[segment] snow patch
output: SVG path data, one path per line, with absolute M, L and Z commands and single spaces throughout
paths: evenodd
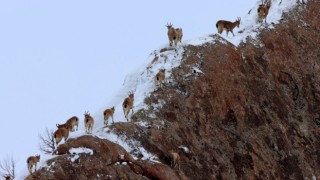
M 190 152 L 189 148 L 188 148 L 185 146 L 181 146 L 177 147 L 180 149 L 185 153 L 189 153 Z
M 78 148 L 71 148 L 69 151 L 70 154 L 72 154 L 72 157 L 69 157 L 69 158 L 71 162 L 75 162 L 80 156 L 78 155 L 84 153 L 86 154 L 93 155 L 93 150 L 88 148 L 80 147 Z
M 69 153 L 72 154 L 76 154 L 77 155 L 83 153 L 91 155 L 93 155 L 93 150 L 88 148 L 80 147 L 78 148 L 73 148 L 69 149 Z
M 132 155 L 134 159 L 150 160 L 151 161 L 158 162 L 158 158 L 154 155 L 148 152 L 141 146 L 140 142 L 134 140 L 128 139 L 127 139 L 125 134 L 119 136 L 114 133 L 107 127 L 107 128 L 100 129 L 97 133 L 97 137 L 101 138 L 102 139 L 108 139 L 108 140 L 117 144 L 123 147 L 126 151 Z
M 141 121 L 134 123 L 141 127 L 146 128 L 150 128 L 151 127 L 150 123 L 143 121 Z
M 206 43 L 210 43 L 214 42 L 215 38 L 211 35 L 206 35 L 204 36 L 198 37 L 191 40 L 184 41 L 183 44 L 183 45 L 187 45 L 200 46 Z
M 80 156 L 77 154 L 73 156 L 74 157 L 69 158 L 71 162 L 75 162 Z

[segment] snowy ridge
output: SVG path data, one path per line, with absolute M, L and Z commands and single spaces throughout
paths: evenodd
M 239 30 L 236 26 L 234 30 L 235 35 L 234 38 L 230 32 L 228 38 L 224 30 L 223 32 L 220 36 L 224 38 L 236 46 L 238 46 L 241 42 L 245 42 L 245 41 L 247 37 L 251 37 L 252 39 L 256 39 L 256 37 L 259 33 L 260 28 L 273 28 L 273 24 L 277 24 L 282 17 L 283 13 L 287 12 L 291 9 L 297 4 L 296 0 L 271 0 L 271 7 L 270 7 L 268 15 L 266 19 L 267 21 L 267 27 L 264 23 L 262 24 L 257 22 L 258 16 L 257 10 L 259 6 L 261 3 L 261 1 L 257 1 L 257 2 L 252 9 L 248 10 L 248 14 L 243 17 L 241 17 L 241 22 L 239 28 Z M 230 20 L 233 21 L 235 20 Z
M 159 48 L 159 49 L 152 52 L 147 59 L 145 64 L 140 66 L 140 67 L 131 73 L 129 73 L 125 79 L 123 87 L 119 91 L 112 100 L 108 101 L 106 108 L 115 107 L 114 122 L 127 122 L 124 116 L 122 108 L 122 103 L 124 99 L 128 96 L 129 91 L 134 91 L 134 104 L 133 111 L 136 112 L 141 109 L 145 109 L 149 108 L 144 104 L 144 99 L 149 96 L 151 92 L 158 88 L 154 84 L 155 76 L 161 68 L 166 70 L 166 82 L 172 81 L 170 77 L 172 72 L 172 69 L 177 67 L 181 64 L 182 56 L 184 52 L 184 46 L 191 45 L 201 45 L 205 43 L 212 43 L 216 40 L 221 40 L 212 36 L 207 36 L 198 38 L 178 44 L 177 52 L 172 47 L 164 46 Z M 100 109 L 101 114 L 96 114 L 95 119 L 97 119 L 99 124 L 95 124 L 95 127 L 103 127 L 103 119 L 102 112 L 106 109 Z M 109 118 L 108 124 L 113 121 Z M 129 115 L 132 115 L 132 110 Z
M 144 103 L 144 99 L 150 95 L 156 88 L 154 84 L 154 78 L 157 72 L 161 69 L 166 69 L 166 82 L 172 81 L 171 77 L 172 69 L 178 67 L 181 63 L 184 51 L 184 47 L 189 45 L 198 46 L 208 43 L 213 43 L 217 41 L 225 44 L 227 41 L 237 46 L 249 36 L 252 38 L 256 38 L 258 31 L 261 27 L 266 28 L 265 26 L 257 22 L 257 9 L 261 1 L 259 0 L 253 8 L 252 8 L 250 13 L 241 18 L 241 22 L 239 31 L 243 33 L 237 33 L 237 29 L 234 29 L 235 36 L 233 38 L 231 34 L 227 38 L 225 31 L 220 36 L 207 35 L 184 41 L 178 45 L 177 52 L 167 44 L 152 52 L 147 59 L 145 64 L 128 74 L 124 81 L 123 87 L 118 92 L 112 100 L 107 100 L 106 105 L 99 110 L 92 113 L 95 122 L 92 136 L 93 135 L 103 139 L 107 139 L 122 146 L 128 153 L 138 150 L 143 156 L 142 160 L 145 159 L 157 162 L 157 157 L 148 152 L 137 142 L 133 140 L 126 140 L 126 136 L 118 136 L 107 127 L 104 126 L 103 111 L 108 108 L 115 107 L 114 122 L 126 122 L 122 108 L 122 102 L 128 95 L 129 91 L 134 91 L 134 104 L 133 111 L 136 112 L 141 109 L 148 109 L 147 105 Z M 279 4 L 281 0 L 272 0 L 272 4 L 267 18 L 268 28 L 272 28 L 271 22 L 278 23 L 283 13 L 288 11 L 296 5 L 296 0 L 283 0 L 281 4 Z M 83 121 L 83 117 L 80 117 L 79 131 L 69 133 L 69 139 L 86 135 Z M 41 154 L 41 158 L 37 168 L 45 167 L 49 170 L 52 165 L 48 165 L 46 161 L 52 158 L 56 157 L 56 155 L 51 155 Z M 75 161 L 78 157 L 78 153 L 85 153 L 92 154 L 92 150 L 79 148 L 79 149 L 69 150 L 76 154 L 69 160 Z M 15 179 L 25 179 L 25 177 L 29 175 L 27 168 L 24 168 Z M 194 67 L 193 70 L 202 73 L 201 69 Z M 148 126 L 140 122 L 136 122 L 140 126 Z M 186 151 L 190 151 L 185 147 L 179 147 Z M 111 117 L 108 121 L 108 125 L 112 123 Z M 132 114 L 132 110 L 129 115 L 129 121 Z M 60 144 L 64 143 L 63 140 Z

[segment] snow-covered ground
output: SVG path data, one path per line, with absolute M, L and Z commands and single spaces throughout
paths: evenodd
M 246 15 L 241 17 L 241 21 L 239 29 L 236 27 L 234 30 L 235 37 L 230 32 L 228 38 L 225 31 L 220 35 L 230 42 L 236 46 L 240 44 L 240 42 L 245 41 L 248 36 L 252 38 L 253 39 L 255 39 L 261 28 L 266 28 L 266 26 L 263 22 L 263 24 L 257 22 L 258 17 L 257 10 L 262 1 L 257 1 L 255 5 L 250 9 L 248 11 Z M 283 13 L 287 12 L 297 4 L 297 0 L 271 0 L 271 6 L 269 12 L 269 13 L 266 19 L 267 21 L 267 28 L 273 28 L 273 27 L 272 23 L 277 24 L 282 17 Z M 240 31 L 242 33 L 237 33 Z
M 115 95 L 114 98 L 109 100 L 105 106 L 91 114 L 95 120 L 93 135 L 103 139 L 107 139 L 124 147 L 129 153 L 134 149 L 138 149 L 145 159 L 148 159 L 157 162 L 157 157 L 145 150 L 138 142 L 132 141 L 126 141 L 124 137 L 120 137 L 111 132 L 108 127 L 104 128 L 103 111 L 107 108 L 115 107 L 114 122 L 127 122 L 124 116 L 122 108 L 122 103 L 130 91 L 134 91 L 134 113 L 141 109 L 146 109 L 148 108 L 144 102 L 144 99 L 150 95 L 155 89 L 154 80 L 155 74 L 161 69 L 166 69 L 166 81 L 171 81 L 170 77 L 172 69 L 180 65 L 184 51 L 184 46 L 191 45 L 197 46 L 206 43 L 214 43 L 215 37 L 211 34 L 184 41 L 178 45 L 177 51 L 171 48 L 169 48 L 167 44 L 152 52 L 146 60 L 144 64 L 137 69 L 128 74 L 124 81 L 123 86 Z M 225 31 L 219 35 L 236 46 L 248 36 L 255 38 L 258 32 L 257 28 L 266 28 L 257 22 L 257 12 L 256 10 L 261 1 L 259 0 L 252 8 L 250 13 L 244 12 L 244 16 L 241 16 L 241 21 L 240 28 L 234 30 L 235 36 L 231 34 L 227 38 Z M 272 0 L 272 4 L 267 18 L 268 28 L 272 28 L 271 22 L 278 23 L 281 18 L 282 13 L 287 11 L 296 4 L 296 0 L 283 0 L 281 4 L 279 4 L 281 0 Z M 92 150 L 83 148 L 70 150 L 74 155 L 70 160 L 73 161 L 78 158 L 77 154 L 82 153 L 93 154 Z M 82 120 L 80 121 L 79 130 L 70 134 L 69 138 L 75 138 L 86 134 Z M 45 163 L 49 159 L 55 157 L 55 155 L 49 155 L 41 154 L 41 159 L 38 168 L 42 167 L 51 168 Z M 29 173 L 25 167 L 18 172 L 16 179 L 24 179 Z M 202 73 L 201 69 L 194 66 L 192 70 Z M 139 125 L 144 126 L 144 123 L 137 122 Z M 187 147 L 180 147 L 187 151 L 188 151 Z M 113 120 L 109 119 L 108 123 L 110 124 Z M 240 29 L 242 33 L 237 33 Z M 166 48 L 168 49 L 164 51 L 160 51 Z M 222 39 L 221 43 L 225 43 Z

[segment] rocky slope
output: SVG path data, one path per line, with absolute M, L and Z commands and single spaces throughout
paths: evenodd
M 58 156 L 48 161 L 48 167 L 42 168 L 26 179 L 320 179 L 320 173 L 320 21 L 320 1 L 311 0 L 305 5 L 300 5 L 288 13 L 284 14 L 283 20 L 272 28 L 261 28 L 257 39 L 250 39 L 236 47 L 229 43 L 224 42 L 219 36 L 214 35 L 215 42 L 199 46 L 185 46 L 181 65 L 173 70 L 171 80 L 167 82 L 164 88 L 154 91 L 145 101 L 149 108 L 139 110 L 132 117 L 132 122 L 126 123 L 115 123 L 110 128 L 114 133 L 139 142 L 144 148 L 158 157 L 160 163 L 146 160 L 139 159 L 139 155 L 135 154 L 138 159 L 130 157 L 135 152 L 128 152 L 122 147 L 107 140 L 92 136 L 83 136 L 76 139 L 70 139 L 58 148 Z M 169 150 L 179 152 L 181 157 L 181 170 L 170 168 Z M 82 153 L 77 155 L 69 153 L 70 148 L 86 147 L 93 150 L 93 154 Z M 164 49 L 160 52 L 170 51 L 170 49 Z M 157 60 L 158 53 L 153 61 Z

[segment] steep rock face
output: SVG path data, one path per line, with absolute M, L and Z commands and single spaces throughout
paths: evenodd
M 172 71 L 172 80 L 168 81 L 162 89 L 157 89 L 144 101 L 150 108 L 138 110 L 132 117 L 132 122 L 126 123 L 115 123 L 109 127 L 116 133 L 139 142 L 145 149 L 157 155 L 161 163 L 154 163 L 149 161 L 135 160 L 122 147 L 106 140 L 102 140 L 96 137 L 86 136 L 69 140 L 58 148 L 58 156 L 48 162 L 49 168 L 43 168 L 26 179 L 185 179 L 305 179 L 320 178 L 320 46 L 320 12 L 320 1 L 310 0 L 306 6 L 300 6 L 284 15 L 284 20 L 273 28 L 263 28 L 257 40 L 248 39 L 237 47 L 219 40 L 200 46 L 187 46 L 180 66 Z M 93 149 L 93 156 L 83 153 L 74 161 L 69 160 L 75 155 L 65 153 L 69 152 L 71 147 L 84 147 Z M 169 150 L 179 152 L 181 159 L 181 171 L 170 168 Z
M 166 84 L 164 88 L 156 90 L 145 102 L 150 106 L 148 110 L 143 109 L 132 117 L 134 121 L 144 121 L 148 127 L 142 127 L 135 124 L 116 124 L 113 129 L 119 133 L 125 131 L 129 137 L 140 141 L 147 150 L 156 154 L 166 164 L 170 163 L 168 153 L 171 149 L 181 154 L 181 171 L 192 179 L 249 179 L 253 178 L 270 179 L 298 179 L 320 177 L 319 169 L 320 165 L 320 113 L 320 24 L 318 20 L 320 16 L 318 9 L 320 5 L 320 1 L 311 1 L 305 6 L 300 6 L 285 15 L 283 20 L 272 29 L 263 29 L 257 40 L 248 39 L 237 47 L 224 43 L 207 44 L 200 47 L 196 46 L 186 46 L 181 66 L 173 70 L 173 81 Z M 190 152 L 183 152 L 179 146 L 186 146 Z M 199 67 L 202 72 L 193 71 L 194 67 Z
M 69 139 L 65 144 L 58 146 L 56 153 L 59 155 L 52 159 L 47 161 L 48 167 L 44 167 L 27 177 L 26 179 L 169 179 L 187 179 L 183 173 L 180 173 L 163 164 L 140 160 L 134 160 L 123 147 L 107 140 L 92 136 L 87 135 L 74 139 Z M 73 148 L 84 148 L 94 151 L 89 153 L 84 152 L 71 154 Z

